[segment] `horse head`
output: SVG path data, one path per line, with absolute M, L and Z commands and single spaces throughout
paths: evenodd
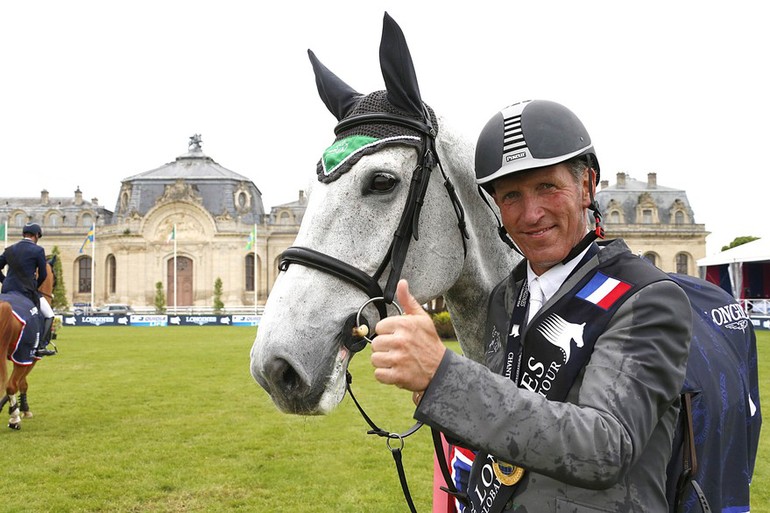
M 361 322 L 372 328 L 381 317 L 397 312 L 391 303 L 397 279 L 409 279 L 411 293 L 422 303 L 444 294 L 450 309 L 467 304 L 472 313 L 454 320 L 460 341 L 471 355 L 483 355 L 483 349 L 470 341 L 476 334 L 461 339 L 460 334 L 478 331 L 488 290 L 511 268 L 511 258 L 496 235 L 494 217 L 477 194 L 472 167 L 472 147 L 448 128 L 422 100 L 412 60 L 400 27 L 385 13 L 380 50 L 380 62 L 386 89 L 362 95 L 323 65 L 311 50 L 309 55 L 321 99 L 337 120 L 334 143 L 323 153 L 316 170 L 318 178 L 309 192 L 307 209 L 294 245 L 282 255 L 281 272 L 271 291 L 251 353 L 251 373 L 283 412 L 303 414 L 326 414 L 344 398 L 347 364 L 354 351 L 361 347 L 351 329 Z M 485 252 L 492 257 L 492 269 L 484 268 L 478 256 Z M 483 223 L 484 230 L 476 229 L 475 219 Z M 469 210 L 469 226 L 465 222 L 465 212 Z

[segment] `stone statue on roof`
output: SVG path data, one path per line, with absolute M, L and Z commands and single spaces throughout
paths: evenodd
M 201 150 L 202 142 L 202 138 L 200 134 L 195 134 L 192 136 L 190 136 L 190 141 L 188 144 L 188 150 L 191 152 L 199 152 L 203 150 Z

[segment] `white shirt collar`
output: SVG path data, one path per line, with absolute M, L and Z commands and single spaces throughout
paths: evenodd
M 544 296 L 543 300 L 543 304 L 549 300 L 563 284 L 590 248 L 589 244 L 582 252 L 565 264 L 560 263 L 549 269 L 541 275 L 537 276 L 532 269 L 529 262 L 527 262 L 527 280 L 530 290 L 532 289 L 534 280 L 538 280 Z

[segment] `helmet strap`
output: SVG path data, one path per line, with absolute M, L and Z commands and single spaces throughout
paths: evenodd
M 595 224 L 594 233 L 597 238 L 604 239 L 605 235 L 605 231 L 603 226 L 602 215 L 600 211 L 598 203 L 595 198 L 595 191 L 597 179 L 597 175 L 596 171 L 593 167 L 589 167 L 589 189 L 590 203 L 589 208 L 593 213 Z
M 480 196 L 493 214 L 497 222 L 498 226 L 497 231 L 500 239 L 512 249 L 523 256 L 523 254 L 511 239 L 497 214 L 497 211 L 492 206 L 488 199 L 488 194 L 481 185 L 477 185 L 477 189 Z

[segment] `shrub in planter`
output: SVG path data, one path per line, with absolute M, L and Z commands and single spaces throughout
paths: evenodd
M 438 334 L 443 339 L 456 339 L 456 335 L 448 311 L 444 311 L 431 315 Z

